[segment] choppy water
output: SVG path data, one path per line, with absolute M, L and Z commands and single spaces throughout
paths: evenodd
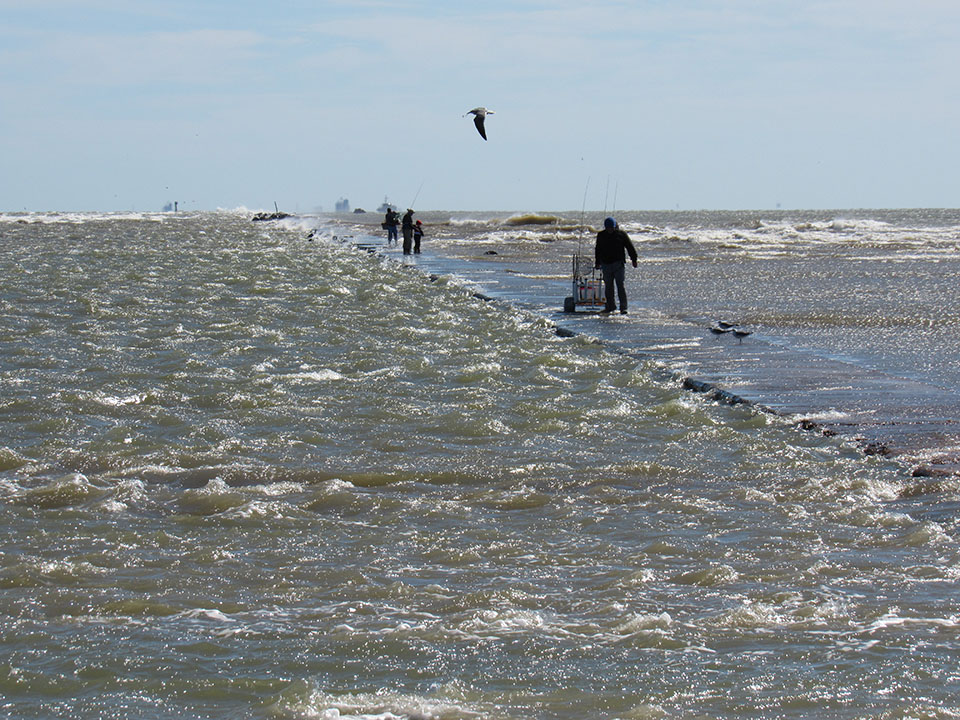
M 960 712 L 958 556 L 955 518 L 923 511 L 956 500 L 956 487 L 946 483 L 932 496 L 906 497 L 899 468 L 748 409 L 718 405 L 680 390 L 660 373 L 584 340 L 558 338 L 543 319 L 479 301 L 449 278 L 433 283 L 408 268 L 322 237 L 308 242 L 301 228 L 250 223 L 245 214 L 7 217 L 0 222 L 0 509 L 5 535 L 0 550 L 0 713 L 19 718 L 367 718 L 956 717 Z M 459 219 L 427 238 L 436 242 L 483 241 L 488 230 L 465 228 Z
M 659 212 L 615 212 L 640 252 L 640 271 L 626 274 L 632 302 L 674 316 L 714 319 L 724 317 L 748 324 L 768 339 L 781 340 L 791 347 L 847 360 L 896 375 L 926 381 L 954 390 L 960 386 L 960 354 L 956 353 L 960 322 L 960 210 L 883 210 L 879 211 Z M 603 213 L 500 214 L 494 217 L 430 212 L 422 216 L 427 223 L 428 243 L 468 256 L 477 256 L 476 247 L 492 248 L 507 257 L 528 256 L 568 274 L 570 254 L 579 246 L 589 255 L 592 251 L 592 228 L 602 227 Z M 339 217 L 348 231 L 362 229 L 372 233 L 380 216 Z M 580 231 L 581 218 L 589 228 Z

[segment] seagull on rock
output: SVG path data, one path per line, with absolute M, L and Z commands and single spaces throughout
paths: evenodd
M 494 111 L 489 110 L 482 106 L 473 109 L 464 114 L 464 117 L 470 114 L 474 114 L 474 123 L 479 133 L 484 140 L 488 140 L 485 132 L 484 123 L 486 115 L 491 114 L 495 114 Z

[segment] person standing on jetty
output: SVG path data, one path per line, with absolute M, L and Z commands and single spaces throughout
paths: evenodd
M 393 208 L 389 207 L 386 212 L 385 219 L 383 226 L 388 232 L 388 246 L 392 243 L 397 243 L 398 239 L 398 233 L 399 215 Z
M 420 249 L 421 241 L 424 235 L 422 222 L 418 219 L 415 224 L 413 230 L 413 235 L 414 245 L 413 250 L 414 254 L 420 254 Z
M 628 235 L 618 227 L 614 218 L 608 216 L 604 221 L 604 229 L 597 234 L 595 250 L 595 267 L 601 270 L 605 288 L 605 307 L 602 313 L 610 313 L 616 310 L 614 282 L 619 301 L 620 314 L 627 315 L 627 297 L 625 287 L 625 272 L 626 254 L 629 254 L 634 268 L 638 265 L 637 252 Z
M 403 254 L 410 254 L 412 249 L 413 229 L 414 225 L 413 218 L 414 210 L 408 208 L 402 219 L 403 249 Z

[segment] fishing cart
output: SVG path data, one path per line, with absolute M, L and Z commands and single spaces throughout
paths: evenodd
M 572 256 L 572 289 L 573 295 L 565 298 L 564 303 L 564 312 L 601 311 L 605 306 L 605 297 L 602 279 L 597 271 L 593 262 L 587 262 L 588 259 L 578 252 Z

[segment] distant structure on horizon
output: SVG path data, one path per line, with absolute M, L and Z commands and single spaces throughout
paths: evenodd
M 344 198 L 340 198 L 335 205 L 336 212 L 341 212 L 343 213 L 350 212 L 350 204 L 348 199 Z

